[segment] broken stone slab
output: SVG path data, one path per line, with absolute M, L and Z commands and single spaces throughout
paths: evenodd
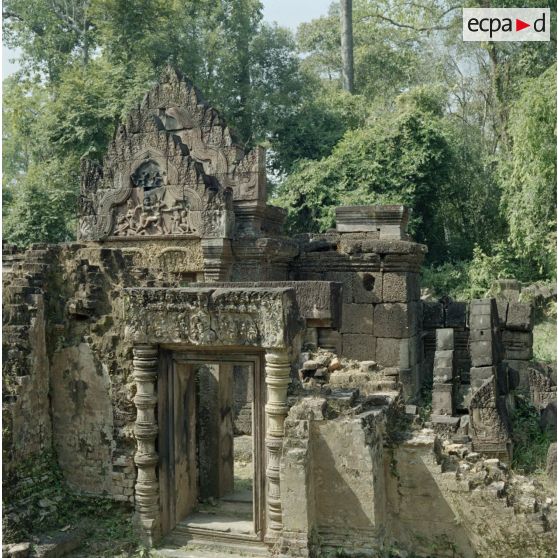
M 449 328 L 440 328 L 436 330 L 436 350 L 439 351 L 454 350 L 454 334 L 453 329 Z
M 335 208 L 336 216 L 336 229 L 340 232 L 374 232 L 379 233 L 379 239 L 401 239 L 405 238 L 408 221 L 409 217 L 408 208 L 402 205 L 372 205 L 370 206 L 347 206 Z
M 31 548 L 31 544 L 28 542 L 24 542 L 22 543 L 17 543 L 5 545 L 2 546 L 2 558 L 28 558 L 30 554 Z
M 342 365 L 340 360 L 338 357 L 334 357 L 330 362 L 328 368 L 328 372 L 333 372 L 342 368 Z
M 360 366 L 361 371 L 366 372 L 373 372 L 377 370 L 378 370 L 378 366 L 376 362 L 376 361 L 371 360 L 369 361 L 361 361 Z
M 515 302 L 509 304 L 507 315 L 506 326 L 507 329 L 523 331 L 530 331 L 533 329 L 534 321 L 534 307 L 530 304 Z
M 454 417 L 447 415 L 431 415 L 430 422 L 435 425 L 446 425 L 453 428 L 457 428 L 459 424 L 460 417 Z
M 33 558 L 60 558 L 68 554 L 79 547 L 83 542 L 85 535 L 84 531 L 81 529 L 75 529 L 75 530 L 57 534 L 43 538 L 40 543 L 34 546 L 33 555 L 32 553 Z

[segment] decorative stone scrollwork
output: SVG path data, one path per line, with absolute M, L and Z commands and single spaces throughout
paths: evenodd
M 155 447 L 158 430 L 155 412 L 157 400 L 158 350 L 156 345 L 135 345 L 133 351 L 133 373 L 137 388 L 134 403 L 137 409 L 137 416 L 134 429 L 134 433 L 137 441 L 137 449 L 134 459 L 138 472 L 135 488 L 136 511 L 147 542 L 150 546 L 160 536 L 159 495 L 159 489 L 156 471 L 158 462 L 158 457 Z
M 282 517 L 280 487 L 280 458 L 284 432 L 284 422 L 288 412 L 287 399 L 287 388 L 290 381 L 290 361 L 286 351 L 268 351 L 265 356 L 266 364 L 267 403 L 265 407 L 267 419 L 266 445 L 267 451 L 267 467 L 266 471 L 267 483 L 268 526 L 266 539 L 272 541 L 277 539 L 282 529 Z

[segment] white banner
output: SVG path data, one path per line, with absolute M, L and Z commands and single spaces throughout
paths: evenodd
M 551 21 L 549 8 L 463 8 L 463 41 L 550 41 L 550 29 Z

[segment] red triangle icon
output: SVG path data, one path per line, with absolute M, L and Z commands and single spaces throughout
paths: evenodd
M 531 26 L 531 25 L 525 22 L 520 19 L 516 18 L 516 32 L 524 29 Z

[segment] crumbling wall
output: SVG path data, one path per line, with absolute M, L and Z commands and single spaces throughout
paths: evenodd
M 416 431 L 413 436 L 395 448 L 392 454 L 386 454 L 386 469 L 389 536 L 394 546 L 423 556 L 492 558 L 496 556 L 541 558 L 554 554 L 556 546 L 556 501 L 551 487 L 510 472 L 506 464 L 497 459 L 486 459 L 466 445 L 439 441 L 432 430 Z
M 50 449 L 52 437 L 49 397 L 49 364 L 47 350 L 47 304 L 45 294 L 49 281 L 51 252 L 41 245 L 34 245 L 29 251 L 22 253 L 13 247 L 6 245 L 4 254 L 3 303 L 3 449 L 4 458 L 3 465 L 5 473 L 18 463 Z
M 363 208 L 340 208 L 337 217 L 337 230 L 322 234 L 299 235 L 300 253 L 292 262 L 290 276 L 296 280 L 327 280 L 341 283 L 343 300 L 340 328 L 336 329 L 322 324 L 316 324 L 317 345 L 349 358 L 366 361 L 375 361 L 383 367 L 396 368 L 407 399 L 417 398 L 422 381 L 422 306 L 420 302 L 420 266 L 427 248 L 410 240 L 405 233 L 405 216 L 400 214 L 401 206 L 388 206 L 389 221 L 360 219 Z M 373 206 L 370 210 L 377 210 L 379 206 Z M 351 210 L 342 214 L 341 210 Z
M 80 492 L 88 492 L 96 494 L 112 493 L 111 476 L 107 473 L 111 471 L 113 443 L 113 411 L 110 398 L 111 386 L 107 368 L 99 361 L 88 344 L 81 343 L 76 347 L 68 347 L 58 351 L 53 355 L 50 379 L 51 385 L 54 440 L 54 447 L 67 481 L 72 488 Z M 130 497 L 132 487 L 128 487 Z

